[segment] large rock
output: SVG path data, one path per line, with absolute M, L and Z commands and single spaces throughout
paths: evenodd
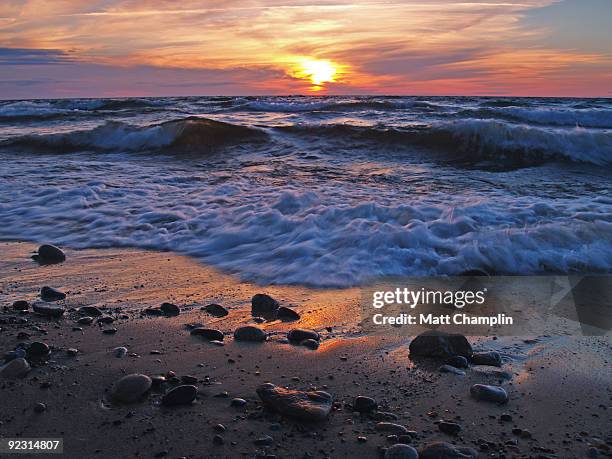
M 62 316 L 64 314 L 65 310 L 62 306 L 52 305 L 39 304 L 35 303 L 33 307 L 34 312 L 44 316 L 57 318 Z
M 41 287 L 40 296 L 43 301 L 51 302 L 63 300 L 66 298 L 66 294 L 56 289 L 46 286 Z
M 266 341 L 267 337 L 266 333 L 258 327 L 254 326 L 243 326 L 238 328 L 234 332 L 234 339 L 237 341 L 242 341 L 261 342 Z
M 15 301 L 12 305 L 13 310 L 20 311 L 25 311 L 29 309 L 30 305 L 27 301 L 23 300 L 17 300 L 19 301 Z
M 502 361 L 501 357 L 499 353 L 494 351 L 490 351 L 488 352 L 481 352 L 473 353 L 470 358 L 471 362 L 475 365 L 481 365 L 501 367 L 502 365 Z
M 451 334 L 432 330 L 428 330 L 414 338 L 410 343 L 409 348 L 411 357 L 415 356 L 420 357 L 446 358 L 457 355 L 468 357 L 472 354 L 472 348 L 466 337 L 460 334 Z
M 48 355 L 50 351 L 49 347 L 46 343 L 38 341 L 34 341 L 28 346 L 27 351 L 28 356 L 33 357 L 42 357 Z
M 0 377 L 5 378 L 13 379 L 20 378 L 24 376 L 29 372 L 31 367 L 27 361 L 23 358 L 17 358 L 10 361 L 6 364 L 0 367 Z
M 111 391 L 111 399 L 116 402 L 123 403 L 133 403 L 142 399 L 150 390 L 152 383 L 151 378 L 143 374 L 131 374 L 123 377 L 115 383 Z
M 190 404 L 195 400 L 197 393 L 197 388 L 192 385 L 182 385 L 174 388 L 165 394 L 162 400 L 162 404 L 166 406 L 170 406 L 185 405 Z
M 209 341 L 224 341 L 224 336 L 223 332 L 219 330 L 201 327 L 198 327 L 191 330 L 190 334 L 192 335 L 201 337 Z
M 37 262 L 44 263 L 59 263 L 65 261 L 66 257 L 64 252 L 59 248 L 53 245 L 49 244 L 44 244 L 39 247 L 37 255 L 34 257 Z
M 503 404 L 507 402 L 509 397 L 506 391 L 502 387 L 496 386 L 479 384 L 475 384 L 470 388 L 470 392 L 473 397 L 478 400 L 482 401 L 486 401 L 496 403 Z
M 279 303 L 275 299 L 270 296 L 266 294 L 257 294 L 252 297 L 252 313 L 255 317 L 261 315 L 266 317 L 275 316 L 276 312 L 279 307 Z
M 180 308 L 176 305 L 169 303 L 166 302 L 161 304 L 160 309 L 164 315 L 169 316 L 176 316 L 180 314 Z
M 86 316 L 97 317 L 102 316 L 103 312 L 98 308 L 94 306 L 83 306 L 78 309 L 79 314 Z
M 300 343 L 305 340 L 312 339 L 318 341 L 320 340 L 320 336 L 316 331 L 307 329 L 293 329 L 287 334 L 287 338 L 290 342 L 295 343 Z
M 321 421 L 327 418 L 332 408 L 333 398 L 329 393 L 321 391 L 312 391 L 308 392 L 288 389 L 283 388 L 270 383 L 266 383 L 257 388 L 257 394 L 266 407 L 282 415 L 305 421 Z
M 427 445 L 420 451 L 419 456 L 420 459 L 478 459 L 478 452 L 472 448 L 466 447 L 460 447 L 444 442 L 434 442 Z
M 384 456 L 384 459 L 418 459 L 419 457 L 418 452 L 412 447 L 408 445 L 404 444 L 396 444 L 386 449 Z
M 369 413 L 373 411 L 377 410 L 378 406 L 377 402 L 372 398 L 364 396 L 357 396 L 353 403 L 353 410 L 357 411 L 361 413 Z
M 277 319 L 284 321 L 296 321 L 300 319 L 300 317 L 299 313 L 298 313 L 292 309 L 282 306 L 278 308 L 277 313 L 276 315 Z
M 227 309 L 222 306 L 218 304 L 217 304 L 212 303 L 202 308 L 200 308 L 209 314 L 215 317 L 223 317 L 228 315 L 229 313 Z

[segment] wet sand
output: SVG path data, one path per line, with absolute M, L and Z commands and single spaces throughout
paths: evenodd
M 409 359 L 408 340 L 397 336 L 365 336 L 359 328 L 360 289 L 324 290 L 299 287 L 253 285 L 176 254 L 127 249 L 67 251 L 67 262 L 42 267 L 29 258 L 37 245 L 26 243 L 0 243 L 0 308 L 0 351 L 9 352 L 21 342 L 43 341 L 52 348 L 48 357 L 32 362 L 32 370 L 21 380 L 0 379 L 0 437 L 64 437 L 64 457 L 77 458 L 169 457 L 173 458 L 244 457 L 377 457 L 397 440 L 374 428 L 378 420 L 350 409 L 357 394 L 377 399 L 380 411 L 392 413 L 395 422 L 416 433 L 411 443 L 418 449 L 436 439 L 478 449 L 481 457 L 585 457 L 594 445 L 602 457 L 612 448 L 610 405 L 612 395 L 611 344 L 607 338 L 533 337 L 529 338 L 471 339 L 475 349 L 500 351 L 504 359 L 504 367 L 471 367 L 465 376 L 438 373 L 439 362 Z M 333 395 L 335 407 L 325 423 L 305 424 L 264 411 L 255 390 L 264 381 L 301 390 L 317 388 Z M 124 405 L 109 402 L 109 388 L 125 374 L 169 375 L 196 377 L 199 396 L 192 405 L 168 408 L 160 405 L 163 390 L 153 390 L 143 402 Z M 263 291 L 301 314 L 299 322 L 267 322 L 259 325 L 270 335 L 266 343 L 243 343 L 232 340 L 235 327 L 255 323 L 251 315 L 250 297 Z M 69 311 L 60 319 L 48 319 L 35 314 L 12 311 L 11 304 L 17 300 L 39 301 L 39 290 L 47 284 L 68 294 L 62 303 Z M 473 383 L 500 384 L 509 392 L 510 401 L 501 406 L 474 400 L 468 391 Z M 70 309 L 88 305 L 101 308 L 116 320 L 110 325 L 77 325 Z M 297 327 L 318 330 L 322 345 L 315 351 L 283 342 L 287 331 Z M 190 335 L 187 324 L 200 323 L 225 332 L 225 345 L 220 347 Z M 140 313 L 145 309 L 167 301 L 182 308 L 177 317 L 151 317 Z M 455 437 L 440 432 L 436 422 L 443 419 L 459 423 L 463 430 Z M 227 317 L 214 318 L 199 308 L 210 303 L 218 303 L 230 310 Z M 225 426 L 224 445 L 212 444 L 217 423 Z M 120 360 L 111 353 L 116 346 L 126 346 L 130 354 Z M 270 434 L 274 444 L 266 447 L 254 445 L 255 439 Z M 234 407 L 229 404 L 235 396 L 247 400 L 246 406 Z M 46 404 L 46 411 L 38 413 L 33 409 L 38 402 Z M 117 328 L 114 335 L 103 334 L 102 329 Z M 78 348 L 77 356 L 69 356 L 68 348 Z M 501 414 L 510 414 L 512 421 L 501 421 Z M 499 371 L 508 372 L 509 381 Z

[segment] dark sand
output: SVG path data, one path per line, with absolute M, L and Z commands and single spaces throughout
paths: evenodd
M 355 395 L 375 397 L 383 410 L 398 416 L 396 422 L 418 433 L 413 445 L 418 448 L 432 441 L 441 440 L 479 449 L 482 442 L 481 457 L 586 457 L 591 444 L 600 446 L 600 458 L 612 444 L 610 407 L 612 393 L 611 344 L 608 338 L 537 337 L 527 343 L 518 338 L 471 340 L 475 349 L 499 350 L 506 359 L 502 370 L 511 373 L 511 381 L 501 381 L 492 367 L 472 367 L 465 376 L 438 373 L 439 362 L 411 362 L 406 338 L 362 336 L 359 326 L 359 289 L 319 290 L 296 287 L 257 287 L 175 254 L 123 249 L 67 251 L 67 262 L 42 267 L 28 258 L 36 246 L 28 243 L 3 243 L 0 264 L 0 307 L 0 319 L 26 318 L 27 324 L 0 323 L 0 351 L 8 352 L 20 342 L 43 341 L 53 348 L 49 358 L 32 364 L 32 371 L 22 380 L 0 380 L 0 437 L 64 437 L 64 458 L 187 457 L 191 458 L 252 457 L 265 453 L 283 457 L 380 457 L 382 448 L 392 445 L 385 433 L 374 430 L 375 421 L 349 409 Z M 114 405 L 106 399 L 113 382 L 128 373 L 163 374 L 170 372 L 198 377 L 199 395 L 194 405 L 170 408 L 159 406 L 163 391 L 153 391 L 145 401 L 130 405 Z M 325 390 L 333 395 L 337 406 L 324 423 L 307 425 L 264 412 L 254 389 L 266 381 L 293 388 Z M 82 331 L 73 331 L 75 314 L 69 312 L 59 321 L 12 311 L 9 306 L 18 299 L 35 301 L 43 284 L 67 292 L 66 309 L 89 305 L 105 308 L 117 319 L 111 326 L 82 326 Z M 262 324 L 271 335 L 268 343 L 236 343 L 230 335 L 237 326 L 251 323 L 250 297 L 264 291 L 302 314 L 300 322 Z M 511 396 L 505 407 L 473 400 L 468 393 L 473 383 L 502 384 Z M 281 343 L 287 331 L 296 327 L 316 329 L 323 337 L 318 351 Z M 199 322 L 226 332 L 225 347 L 215 346 L 190 335 L 184 324 Z M 139 312 L 167 301 L 179 305 L 183 311 L 176 317 L 145 317 Z M 457 421 L 463 428 L 456 438 L 439 432 L 435 422 L 441 419 Z M 231 310 L 226 318 L 214 318 L 198 308 L 215 301 Z M 213 445 L 214 425 L 225 425 L 224 446 Z M 262 449 L 252 442 L 263 435 L 273 436 L 274 445 Z M 131 354 L 121 360 L 112 355 L 111 349 L 125 345 Z M 233 396 L 247 399 L 245 408 L 230 407 Z M 530 431 L 530 439 L 512 434 L 514 428 Z M 36 402 L 46 403 L 47 410 L 41 414 L 34 411 Z M 118 332 L 107 336 L 100 330 L 114 326 Z M 502 412 L 512 415 L 512 422 L 500 422 Z M 67 354 L 68 347 L 80 350 L 75 358 Z M 18 332 L 27 332 L 31 338 L 17 339 Z M 230 397 L 217 397 L 225 391 Z

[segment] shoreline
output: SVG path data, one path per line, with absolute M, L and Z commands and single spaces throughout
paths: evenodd
M 473 366 L 463 376 L 438 372 L 439 362 L 409 358 L 407 338 L 364 334 L 359 326 L 360 289 L 317 289 L 294 286 L 257 286 L 178 254 L 131 249 L 66 250 L 67 262 L 42 267 L 28 258 L 37 244 L 3 241 L 0 265 L 1 330 L 0 343 L 4 354 L 21 342 L 43 341 L 52 348 L 48 357 L 32 362 L 32 370 L 22 379 L 0 381 L 0 437 L 64 437 L 64 457 L 265 457 L 377 457 L 396 440 L 375 427 L 380 420 L 351 410 L 356 395 L 373 397 L 390 420 L 414 432 L 411 442 L 417 449 L 437 440 L 478 449 L 481 457 L 584 457 L 593 445 L 601 445 L 600 454 L 611 450 L 612 441 L 604 427 L 610 422 L 610 342 L 604 338 L 537 337 L 529 338 L 471 339 L 474 349 L 497 351 L 503 356 L 502 368 Z M 320 389 L 333 395 L 334 407 L 326 422 L 306 424 L 264 411 L 255 389 L 266 382 L 301 390 Z M 109 390 L 120 377 L 133 372 L 194 380 L 199 393 L 193 405 L 169 408 L 160 404 L 164 391 L 154 389 L 144 401 L 125 405 L 109 402 Z M 62 319 L 46 319 L 30 312 L 19 314 L 9 307 L 16 300 L 35 301 L 43 284 L 65 291 L 67 312 Z M 266 293 L 300 314 L 300 321 L 255 323 L 251 315 L 250 300 L 256 293 Z M 469 396 L 470 385 L 478 383 L 498 384 L 506 388 L 511 400 L 503 406 L 479 402 Z M 287 331 L 296 328 L 314 329 L 322 336 L 316 351 L 284 342 Z M 114 319 L 110 324 L 81 326 L 70 308 L 95 306 Z M 266 343 L 246 343 L 233 340 L 232 331 L 243 325 L 258 325 L 270 335 Z M 222 347 L 189 335 L 194 322 L 220 330 L 226 335 Z M 177 317 L 156 317 L 142 313 L 165 302 L 176 304 L 182 309 Z M 222 304 L 230 313 L 224 317 L 213 317 L 199 308 L 211 303 Z M 456 422 L 463 428 L 457 436 L 439 431 L 439 420 Z M 218 423 L 225 427 L 222 445 L 213 443 Z M 116 359 L 112 350 L 123 345 L 129 355 Z M 274 439 L 269 446 L 255 443 L 266 434 Z M 34 412 L 37 402 L 46 405 L 43 413 Z M 243 406 L 231 406 L 234 398 L 244 399 Z M 511 421 L 502 421 L 502 415 L 511 415 Z M 101 332 L 115 327 L 114 335 Z

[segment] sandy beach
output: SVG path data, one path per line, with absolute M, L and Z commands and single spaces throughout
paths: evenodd
M 366 336 L 359 328 L 359 289 L 318 289 L 250 284 L 176 254 L 127 249 L 66 251 L 65 263 L 41 266 L 29 257 L 38 246 L 28 243 L 3 243 L 0 265 L 0 347 L 5 354 L 23 343 L 42 342 L 50 347 L 49 355 L 31 360 L 31 369 L 23 378 L 0 380 L 0 437 L 64 437 L 64 457 L 190 457 L 382 457 L 384 449 L 397 442 L 399 436 L 376 425 L 382 421 L 402 425 L 410 432 L 401 439 L 419 449 L 438 440 L 476 449 L 481 457 L 592 457 L 610 455 L 611 440 L 609 435 L 611 386 L 610 343 L 606 338 L 537 337 L 486 339 L 469 338 L 474 349 L 499 351 L 503 367 L 471 366 L 464 376 L 439 372 L 440 362 L 433 359 L 410 359 L 407 339 L 390 336 Z M 333 409 L 323 422 L 300 422 L 264 408 L 255 390 L 265 382 L 300 390 L 324 390 L 333 396 Z M 118 379 L 132 373 L 166 377 L 166 382 L 156 386 L 141 401 L 127 404 L 112 402 L 109 392 Z M 64 317 L 54 320 L 31 312 L 16 312 L 11 305 L 18 299 L 40 304 L 39 291 L 47 285 L 66 293 Z M 251 313 L 251 297 L 265 292 L 300 314 L 299 321 L 256 323 Z M 161 406 L 163 394 L 183 381 L 197 386 L 197 400 L 186 406 Z M 470 387 L 477 383 L 500 385 L 508 391 L 509 401 L 502 406 L 470 398 Z M 315 329 L 320 335 L 320 347 L 315 350 L 287 343 L 286 333 L 295 328 Z M 231 337 L 235 328 L 255 324 L 269 334 L 266 343 L 238 342 Z M 84 325 L 76 322 L 82 315 L 76 309 L 93 305 L 112 318 L 112 323 Z M 189 334 L 195 323 L 221 331 L 225 334 L 222 347 Z M 352 410 L 355 396 L 372 397 L 378 404 L 378 411 L 363 414 Z M 159 317 L 143 313 L 148 308 L 158 308 L 164 301 L 180 306 L 179 316 Z M 217 318 L 200 309 L 211 303 L 223 305 L 230 314 Z M 441 420 L 460 425 L 461 430 L 453 435 L 440 431 Z M 113 349 L 124 346 L 129 352 L 124 358 L 115 357 Z

